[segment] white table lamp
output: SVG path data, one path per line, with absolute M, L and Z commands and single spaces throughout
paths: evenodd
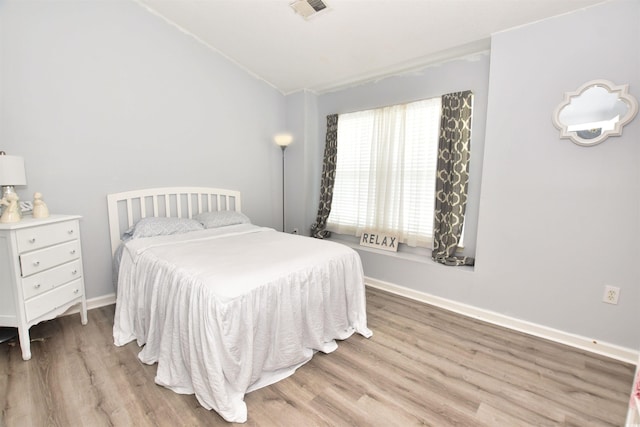
M 12 209 L 11 216 L 5 215 L 3 222 L 12 222 L 19 221 L 21 214 L 19 207 L 17 207 L 18 196 L 15 192 L 14 186 L 19 185 L 26 185 L 26 174 L 24 165 L 24 161 L 23 157 L 6 155 L 5 151 L 0 151 L 0 185 L 2 188 L 2 193 L 3 205 L 8 206 L 4 209 Z

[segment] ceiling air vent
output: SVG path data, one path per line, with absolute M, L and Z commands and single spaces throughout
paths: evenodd
M 313 16 L 322 11 L 327 9 L 326 3 L 321 0 L 297 0 L 290 4 L 294 11 L 299 14 L 306 19 L 308 19 Z

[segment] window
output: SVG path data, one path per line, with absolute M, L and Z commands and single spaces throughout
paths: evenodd
M 431 243 L 433 222 L 435 181 L 441 109 L 441 97 L 411 103 L 339 115 L 337 143 L 338 151 L 331 212 L 327 221 L 327 230 L 338 233 L 360 236 L 365 229 L 397 234 L 400 242 L 412 246 L 428 247 Z

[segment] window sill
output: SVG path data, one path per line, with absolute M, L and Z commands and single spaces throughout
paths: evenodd
M 327 240 L 343 244 L 352 248 L 357 251 L 367 252 L 396 259 L 445 268 L 453 268 L 453 267 L 438 263 L 432 260 L 430 250 L 425 248 L 415 248 L 405 247 L 397 252 L 391 252 L 365 246 L 361 246 L 358 239 L 354 237 L 350 239 L 351 236 L 345 236 L 335 237 L 337 233 L 333 233 Z M 474 266 L 456 266 L 455 269 L 461 271 L 474 272 Z

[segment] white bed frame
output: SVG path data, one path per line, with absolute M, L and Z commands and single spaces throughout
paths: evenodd
M 239 191 L 204 187 L 166 187 L 137 190 L 117 193 L 107 195 L 108 213 L 112 254 L 114 254 L 120 243 L 123 232 L 140 219 L 148 217 L 167 217 L 190 218 L 200 213 L 205 212 L 230 210 L 241 212 L 241 197 Z

